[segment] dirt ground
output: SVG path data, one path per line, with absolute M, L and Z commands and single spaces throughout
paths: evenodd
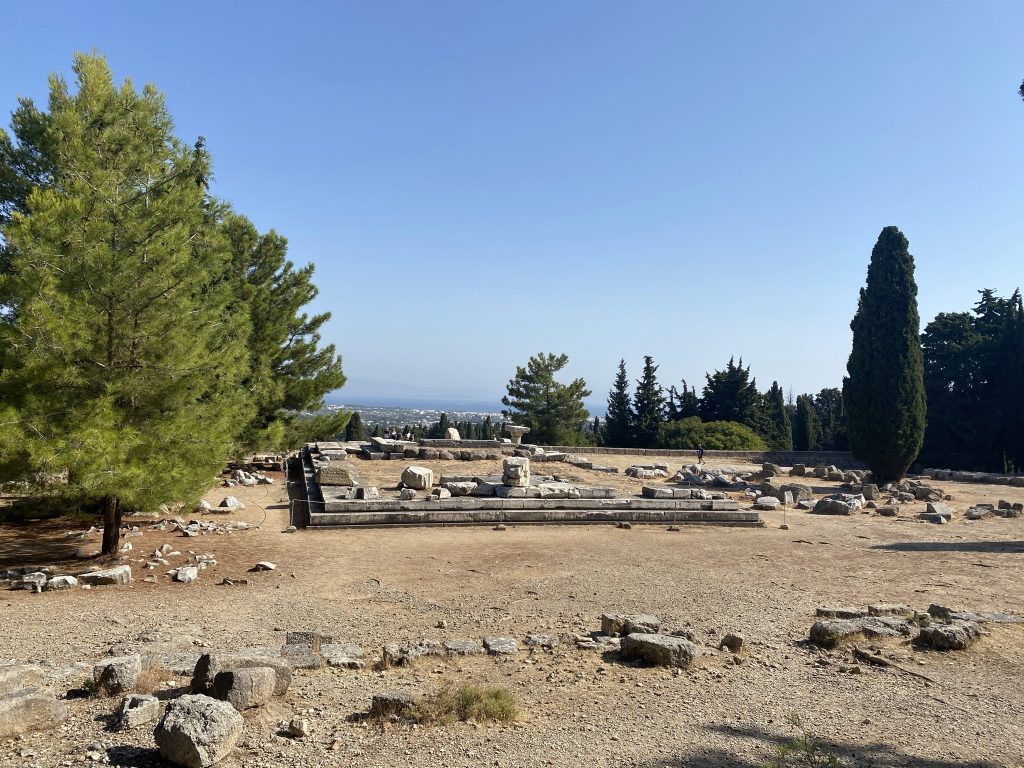
M 829 517 L 789 511 L 782 531 L 783 512 L 763 513 L 763 529 L 688 527 L 672 533 L 663 526 L 536 526 L 319 530 L 284 533 L 289 511 L 281 476 L 273 486 L 211 490 L 207 497 L 214 505 L 229 492 L 247 504 L 243 512 L 204 520 L 249 520 L 260 530 L 191 538 L 150 530 L 143 519 L 131 554 L 150 553 L 162 544 L 214 555 L 219 563 L 187 586 L 133 562 L 133 585 L 39 594 L 14 591 L 0 593 L 0 661 L 45 662 L 67 689 L 81 683 L 92 663 L 114 647 L 179 646 L 195 652 L 281 644 L 286 630 L 319 630 L 378 655 L 384 643 L 504 635 L 585 633 L 599 628 L 601 612 L 654 613 L 671 629 L 691 628 L 706 641 L 695 665 L 682 673 L 623 665 L 614 656 L 576 649 L 572 643 L 506 658 L 423 659 L 414 666 L 383 671 L 299 670 L 287 695 L 246 718 L 248 726 L 226 768 L 266 766 L 759 766 L 796 730 L 789 720 L 796 713 L 808 731 L 857 766 L 1024 766 L 1024 625 L 987 626 L 988 633 L 968 651 L 942 654 L 891 644 L 883 652 L 902 669 L 855 665 L 847 650 L 824 652 L 803 644 L 817 607 L 889 602 L 1024 614 L 1024 518 L 965 521 L 961 513 L 973 502 L 1022 499 L 1022 488 L 934 482 L 952 496 L 953 522 L 942 526 L 917 521 L 924 503 L 905 504 L 899 517 Z M 126 733 L 109 730 L 116 699 L 69 700 L 70 719 L 58 730 L 0 743 L 0 766 L 86 765 L 90 745 L 111 765 L 160 765 L 149 728 Z M 375 692 L 398 688 L 422 695 L 460 681 L 504 685 L 519 699 L 522 715 L 515 725 L 381 726 L 357 721 Z M 72 524 L 0 525 L 0 567 L 70 557 L 77 546 L 62 539 Z M 534 466 L 534 472 L 639 490 L 632 479 L 552 464 Z M 393 488 L 405 462 L 357 462 L 365 482 Z M 500 462 L 422 462 L 445 474 L 495 473 Z M 280 722 L 299 714 L 309 718 L 313 732 L 303 740 L 275 735 Z M 714 646 L 729 631 L 742 633 L 748 644 L 737 660 Z M 599 461 L 620 466 L 659 459 L 610 456 Z M 248 572 L 261 559 L 278 564 L 274 572 Z M 224 577 L 249 579 L 249 586 L 219 586 Z M 809 479 L 822 494 L 838 484 Z

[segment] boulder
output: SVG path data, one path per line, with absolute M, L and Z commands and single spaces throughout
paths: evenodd
M 0 688 L 0 740 L 18 736 L 26 732 L 56 728 L 67 716 L 66 706 L 49 691 L 36 687 L 29 687 L 19 690 L 4 693 Z
M 120 730 L 129 730 L 152 722 L 158 719 L 160 715 L 160 701 L 156 696 L 136 693 L 124 697 L 119 708 L 117 725 Z
M 132 582 L 132 574 L 130 565 L 120 565 L 109 569 L 100 570 L 82 574 L 78 577 L 81 583 L 94 586 L 99 585 L 122 585 Z
M 51 578 L 46 584 L 45 591 L 53 591 L 71 589 L 77 587 L 79 582 L 75 577 L 68 575 L 62 575 Z
M 624 636 L 620 648 L 623 660 L 635 660 L 658 666 L 668 666 L 686 668 L 690 666 L 696 656 L 696 645 L 684 638 L 670 635 L 635 633 Z
M 795 464 L 790 471 L 790 476 L 805 476 L 807 472 L 806 466 L 802 464 Z
M 869 483 L 865 483 L 861 485 L 861 492 L 867 500 L 876 501 L 881 498 L 880 492 L 877 484 Z
M 449 440 L 459 441 L 462 439 L 457 429 L 453 427 L 448 427 L 445 432 L 444 439 Z
M 139 653 L 125 656 L 114 656 L 105 658 L 94 664 L 92 673 L 93 681 L 98 689 L 108 694 L 113 694 L 127 692 L 134 688 L 142 671 L 142 662 Z
M 227 702 L 236 710 L 241 711 L 268 703 L 273 696 L 277 678 L 275 670 L 269 667 L 251 667 L 249 668 L 225 670 L 216 674 L 210 695 L 214 698 Z
M 955 620 L 947 624 L 934 623 L 922 629 L 917 638 L 917 644 L 936 650 L 963 650 L 969 647 L 980 635 L 980 630 L 977 622 L 969 621 Z
M 727 633 L 721 640 L 720 646 L 725 648 L 732 653 L 739 653 L 743 648 L 745 644 L 745 640 L 742 635 L 735 633 Z
M 221 508 L 234 509 L 244 509 L 244 505 L 234 496 L 227 496 L 217 505 Z
M 16 584 L 16 588 L 19 587 L 22 589 L 34 592 L 42 592 L 47 583 L 48 579 L 47 574 L 42 572 L 24 573 Z
M 853 515 L 854 507 L 846 501 L 839 499 L 826 497 L 818 501 L 812 511 L 816 514 L 841 515 Z
M 418 490 L 428 490 L 433 486 L 434 480 L 433 471 L 428 468 L 417 466 L 409 466 L 402 472 L 401 481 L 406 487 Z
M 219 672 L 230 669 L 244 669 L 258 667 L 268 667 L 273 669 L 275 673 L 274 696 L 283 696 L 291 683 L 292 673 L 292 666 L 283 658 L 252 653 L 209 653 L 201 656 L 195 667 L 191 683 L 191 692 L 196 693 L 208 693 L 212 690 L 216 676 Z
M 812 643 L 827 648 L 832 648 L 844 641 L 863 636 L 863 625 L 859 620 L 851 619 L 828 619 L 815 622 L 810 629 L 809 638 Z
M 316 474 L 316 482 L 322 486 L 357 486 L 361 481 L 357 473 L 344 462 L 332 462 L 317 469 Z
M 175 581 L 183 583 L 190 583 L 194 581 L 198 578 L 198 567 L 194 566 L 182 566 L 177 569 L 174 578 Z
M 156 727 L 154 738 L 162 757 L 167 761 L 189 768 L 207 768 L 225 758 L 234 747 L 244 728 L 244 720 L 230 704 L 202 695 L 185 695 L 170 702 L 164 715 Z
M 611 636 L 618 636 L 624 633 L 626 616 L 612 613 L 604 613 L 601 617 L 601 629 L 602 633 Z
M 490 636 L 483 638 L 483 644 L 489 654 L 494 655 L 509 655 L 518 653 L 518 643 L 514 638 Z

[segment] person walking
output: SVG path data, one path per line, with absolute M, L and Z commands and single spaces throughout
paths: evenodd
M 702 444 L 698 444 L 697 449 L 698 460 L 698 464 L 705 464 L 704 457 L 704 449 Z

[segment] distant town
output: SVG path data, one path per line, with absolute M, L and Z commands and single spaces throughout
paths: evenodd
M 335 413 L 339 411 L 347 411 L 360 413 L 363 424 L 369 427 L 378 425 L 399 427 L 404 426 L 421 426 L 426 427 L 439 422 L 442 413 L 447 414 L 449 420 L 456 423 L 461 422 L 482 423 L 488 415 L 493 423 L 501 423 L 504 419 L 499 411 L 482 411 L 421 408 L 411 408 L 396 406 L 371 406 L 356 404 L 327 404 L 322 412 Z

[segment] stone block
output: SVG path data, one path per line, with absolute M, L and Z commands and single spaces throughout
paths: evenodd
M 156 696 L 145 694 L 136 693 L 124 697 L 119 708 L 117 725 L 120 730 L 128 730 L 151 723 L 160 717 L 160 701 Z
M 47 690 L 35 687 L 6 693 L 0 693 L 0 740 L 11 738 L 29 732 L 56 728 L 67 716 L 66 706 Z
M 273 696 L 276 683 L 276 673 L 271 667 L 251 667 L 241 669 L 225 670 L 216 674 L 210 696 L 228 703 L 235 709 L 241 711 L 266 704 Z
M 322 486 L 353 486 L 358 485 L 361 481 L 357 473 L 344 462 L 332 462 L 317 469 L 315 478 L 317 483 Z
M 93 681 L 97 688 L 107 694 L 113 694 L 131 691 L 135 686 L 142 671 L 142 662 L 139 653 L 125 656 L 114 656 L 105 658 L 94 664 L 92 673 Z
M 130 565 L 121 565 L 108 569 L 95 571 L 81 574 L 78 578 L 81 583 L 94 586 L 101 585 L 121 585 L 130 583 L 132 580 L 132 573 Z
M 244 719 L 230 704 L 202 695 L 185 695 L 170 702 L 164 715 L 155 729 L 154 738 L 162 757 L 169 762 L 188 768 L 207 768 L 224 759 L 233 749 L 244 728 Z
M 434 478 L 433 471 L 428 468 L 416 466 L 409 466 L 402 472 L 401 479 L 402 483 L 407 487 L 419 490 L 428 490 L 433 486 Z
M 696 645 L 684 638 L 670 635 L 652 634 L 628 634 L 622 640 L 620 648 L 622 659 L 629 661 L 640 661 L 652 665 L 685 668 L 690 666 L 696 656 Z
M 292 676 L 292 666 L 282 657 L 251 653 L 222 653 L 216 652 L 202 655 L 195 667 L 191 683 L 192 693 L 207 693 L 212 689 L 215 677 L 221 671 L 228 669 L 240 669 L 256 667 L 269 667 L 275 670 L 275 681 L 274 696 L 282 696 L 287 692 Z

